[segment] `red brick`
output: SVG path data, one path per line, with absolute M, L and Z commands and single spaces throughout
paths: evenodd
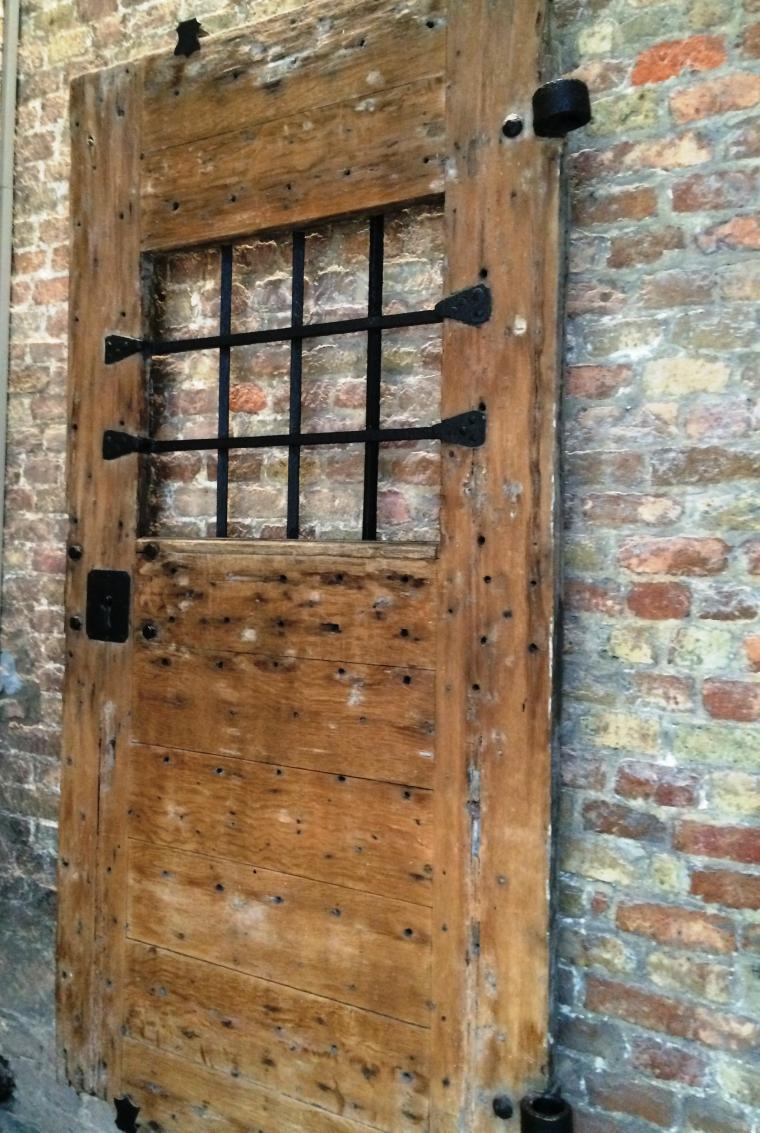
M 616 393 L 631 380 L 632 368 L 626 365 L 602 366 L 582 365 L 570 367 L 567 372 L 566 392 L 569 396 L 589 399 L 608 398 Z M 366 396 L 366 390 L 363 386 L 363 396 Z
M 665 486 L 677 484 L 705 484 L 720 483 L 740 479 L 754 479 L 760 476 L 760 453 L 725 448 L 716 445 L 674 450 L 664 450 L 654 455 L 652 462 L 652 479 L 654 484 Z
M 747 864 L 760 864 L 760 831 L 756 828 L 737 826 L 732 827 L 709 825 L 689 820 L 685 820 L 677 824 L 674 835 L 674 847 L 683 852 L 694 855 L 720 858 Z
M 571 477 L 576 483 L 607 486 L 611 484 L 624 487 L 639 483 L 645 472 L 645 457 L 638 452 L 615 451 L 611 452 L 602 450 L 573 453 L 568 455 L 568 470 Z M 757 559 L 760 563 L 760 549 Z
M 742 38 L 742 48 L 745 55 L 755 59 L 760 58 L 760 23 L 754 23 L 745 29 Z M 737 79 L 742 76 L 736 76 Z
M 640 293 L 640 301 L 644 307 L 655 308 L 665 308 L 692 305 L 702 305 L 712 302 L 714 290 L 714 279 L 712 273 L 702 273 L 691 270 L 672 270 L 658 272 L 646 277 L 643 281 Z
M 619 804 L 602 800 L 593 800 L 586 803 L 583 809 L 584 828 L 596 832 L 639 841 L 662 843 L 666 840 L 667 829 L 664 823 L 655 815 Z
M 676 1116 L 675 1098 L 671 1092 L 659 1086 L 642 1081 L 634 1081 L 629 1076 L 621 1077 L 609 1073 L 595 1077 L 590 1075 L 587 1079 L 587 1088 L 590 1101 L 595 1105 L 614 1112 L 625 1113 L 639 1119 L 661 1127 L 671 1127 Z
M 647 49 L 640 54 L 633 69 L 631 80 L 634 85 L 664 81 L 687 70 L 704 71 L 720 66 L 726 60 L 726 52 L 723 40 L 716 36 L 698 35 L 689 38 L 662 42 Z
M 650 620 L 659 620 L 680 619 L 689 615 L 691 607 L 691 594 L 687 586 L 677 583 L 653 582 L 651 583 L 639 583 L 633 586 L 629 592 L 627 600 L 628 608 L 639 617 Z
M 683 90 L 678 90 L 671 95 L 670 106 L 675 119 L 682 123 L 723 114 L 731 111 L 747 109 L 756 105 L 760 100 L 760 76 L 748 73 L 736 73 L 703 82 Z
M 588 1010 L 615 1019 L 621 1018 L 648 1029 L 696 1042 L 709 1047 L 732 1051 L 752 1051 L 760 1038 L 760 1025 L 754 1020 L 684 1002 L 592 975 L 587 978 L 585 1005 Z
M 617 914 L 617 926 L 624 931 L 649 937 L 660 944 L 695 951 L 728 954 L 735 949 L 735 932 L 732 924 L 728 918 L 676 906 L 645 903 L 619 904 Z
M 638 697 L 669 711 L 681 712 L 690 710 L 694 705 L 693 685 L 690 679 L 674 675 L 643 672 L 632 675 L 632 682 Z
M 564 600 L 566 610 L 574 612 L 589 612 L 609 614 L 618 614 L 623 612 L 623 601 L 617 588 L 608 584 L 586 582 L 575 579 L 568 579 L 564 587 Z
M 586 497 L 582 502 L 582 512 L 585 519 L 598 523 L 611 526 L 646 524 L 659 526 L 664 523 L 672 523 L 679 519 L 683 510 L 682 504 L 668 496 L 660 495 L 642 495 L 630 493 L 598 493 Z
M 746 722 L 752 722 L 760 719 L 760 683 L 714 679 L 704 681 L 703 687 L 703 704 L 711 716 L 718 719 Z
M 57 278 L 39 280 L 35 283 L 34 290 L 34 301 L 39 304 L 46 304 L 64 302 L 68 299 L 68 276 L 62 276 Z
M 676 212 L 691 212 L 742 207 L 755 196 L 759 179 L 754 171 L 746 170 L 732 170 L 706 174 L 696 174 L 674 185 L 672 191 L 673 206 Z
M 635 573 L 692 576 L 707 576 L 719 573 L 726 568 L 728 547 L 723 540 L 715 538 L 694 538 L 681 536 L 677 537 L 626 541 L 619 555 L 619 560 L 624 567 Z
M 697 244 L 704 252 L 711 253 L 723 248 L 730 249 L 740 249 L 744 248 L 754 250 L 760 248 L 760 217 L 749 215 L 742 215 L 712 226 L 697 236 Z
M 575 223 L 581 226 L 593 224 L 606 224 L 624 220 L 639 220 L 657 214 L 657 197 L 654 189 L 650 187 L 637 187 L 599 194 L 595 192 L 576 198 L 574 203 L 573 216 Z
M 633 1041 L 631 1051 L 631 1066 L 649 1076 L 666 1081 L 671 1081 L 690 1086 L 699 1086 L 705 1083 L 708 1072 L 708 1063 L 706 1059 L 694 1053 L 655 1039 L 636 1036 Z
M 744 647 L 750 669 L 754 672 L 760 672 L 760 634 L 755 634 L 747 637 L 744 642 Z
M 748 909 L 760 909 L 760 877 L 728 870 L 695 870 L 692 874 L 690 891 L 693 896 L 700 898 L 709 904 L 723 905 L 727 908 Z
M 602 760 L 572 752 L 563 752 L 561 767 L 561 780 L 563 785 L 570 788 L 597 791 L 603 791 L 606 785 L 606 768 Z
M 610 251 L 607 261 L 609 267 L 622 268 L 655 262 L 671 251 L 677 251 L 685 248 L 685 238 L 682 230 L 674 226 L 668 226 L 627 235 L 617 236 L 613 234 L 610 245 Z
M 732 401 L 725 397 L 721 400 L 696 404 L 689 409 L 686 421 L 686 433 L 691 438 L 700 439 L 730 438 L 744 436 L 753 430 L 751 409 L 746 401 Z
M 259 413 L 265 409 L 267 404 L 267 398 L 263 389 L 256 385 L 246 385 L 244 386 L 234 386 L 230 392 L 230 408 L 233 413 L 241 413 L 254 414 Z
M 652 802 L 657 805 L 669 807 L 688 807 L 697 805 L 698 797 L 699 778 L 696 774 L 656 764 L 652 764 L 635 761 L 624 761 L 618 769 L 615 785 L 615 792 L 622 797 Z

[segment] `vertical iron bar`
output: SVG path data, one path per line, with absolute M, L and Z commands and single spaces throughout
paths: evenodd
M 298 539 L 300 531 L 300 468 L 301 452 L 300 445 L 289 445 L 288 458 L 287 519 L 286 530 L 287 539 Z M 294 327 L 303 326 L 305 256 L 305 232 L 296 230 L 293 234 L 291 322 Z M 301 338 L 291 339 L 290 373 L 289 432 L 301 433 L 302 396 L 302 354 L 303 342 Z
M 368 316 L 382 315 L 383 302 L 384 216 L 378 215 L 370 218 Z M 366 428 L 380 428 L 381 377 L 382 371 L 382 332 L 379 328 L 368 329 L 367 352 L 367 379 Z M 379 446 L 377 442 L 366 442 L 365 447 L 362 540 L 375 540 L 377 536 L 377 507 L 379 464 Z
M 230 411 L 230 372 L 231 350 L 230 346 L 221 346 L 219 352 L 218 421 L 218 437 L 223 438 L 229 437 Z M 220 326 L 220 336 L 231 334 L 232 310 L 232 283 L 233 249 L 231 245 L 224 245 L 221 249 Z M 217 450 L 217 498 L 216 537 L 226 537 L 228 532 L 229 454 L 228 450 Z

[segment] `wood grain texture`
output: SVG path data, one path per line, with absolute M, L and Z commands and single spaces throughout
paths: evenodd
M 427 671 L 309 660 L 165 649 L 145 643 L 135 650 L 133 739 L 144 744 L 247 757 L 264 762 L 423 787 L 431 786 L 434 758 L 434 675 Z
M 471 451 L 443 447 L 443 473 L 436 800 L 434 995 L 436 1006 L 433 1046 L 431 1128 L 438 1133 L 494 1133 L 501 1125 L 490 1104 L 497 1093 L 517 1097 L 545 1084 L 548 1015 L 549 815 L 551 788 L 551 682 L 554 597 L 553 514 L 555 488 L 554 445 L 557 364 L 558 194 L 560 143 L 534 138 L 528 128 L 516 140 L 503 137 L 500 126 L 506 111 L 531 122 L 531 97 L 540 79 L 545 4 L 527 0 L 452 0 L 449 6 L 447 119 L 450 160 L 446 191 L 448 289 L 453 291 L 486 277 L 493 295 L 492 319 L 479 330 L 449 323 L 444 330 L 443 416 L 482 404 L 488 416 L 488 438 L 483 448 Z
M 193 852 L 210 852 L 228 859 L 429 905 L 432 891 L 431 828 L 432 792 L 369 780 L 187 752 L 134 746 L 130 752 L 128 831 L 134 838 Z
M 228 555 L 233 549 L 235 556 L 270 556 L 297 555 L 299 559 L 330 557 L 357 559 L 423 560 L 432 561 L 437 558 L 437 544 L 426 542 L 389 543 L 380 541 L 352 542 L 301 540 L 285 543 L 281 540 L 235 539 L 233 548 L 227 540 L 215 538 L 151 538 L 137 539 L 138 554 L 144 556 L 148 546 L 157 548 L 169 555 Z
M 207 1133 L 210 1128 L 216 1133 L 296 1133 L 366 1133 L 368 1126 L 235 1078 L 190 1063 L 180 1058 L 126 1039 L 124 1045 L 125 1089 L 140 1108 L 140 1119 L 152 1121 L 161 1133 Z
M 233 545 L 224 556 L 163 551 L 138 567 L 135 600 L 137 633 L 145 621 L 155 625 L 161 645 L 202 646 L 204 650 L 222 649 L 285 656 L 433 668 L 435 663 L 436 592 L 434 563 L 397 558 L 387 553 L 359 560 L 333 555 L 303 557 L 296 546 L 275 556 L 238 555 Z
M 421 906 L 275 872 L 130 841 L 129 934 L 131 938 L 415 1024 L 429 1024 L 430 968 L 430 911 Z
M 259 127 L 244 124 L 236 131 L 146 155 L 142 165 L 143 248 L 147 250 L 167 249 L 309 223 L 429 198 L 441 193 L 444 115 L 444 83 L 438 76 L 375 93 L 361 91 L 353 98 L 303 114 L 267 122 Z
M 79 1088 L 105 1095 L 119 1078 L 120 970 L 124 915 L 124 756 L 129 736 L 131 645 L 94 642 L 69 624 L 70 618 L 84 619 L 87 575 L 91 567 L 131 570 L 134 548 L 137 492 L 135 464 L 105 464 L 100 453 L 104 428 L 123 427 L 140 432 L 144 424 L 141 363 L 134 358 L 112 373 L 103 364 L 103 337 L 110 332 L 140 335 L 139 184 L 140 69 L 130 65 L 75 80 L 71 100 L 72 164 L 71 195 L 72 240 L 68 404 L 69 436 L 68 494 L 69 545 L 81 547 L 81 558 L 69 558 L 66 584 L 67 664 L 64 697 L 58 891 L 59 909 L 57 961 L 58 1037 L 61 1075 Z
M 273 119 L 309 115 L 325 105 L 406 84 L 411 80 L 443 74 L 445 67 L 445 0 L 365 0 L 359 7 L 354 0 L 320 0 L 242 30 L 236 30 L 204 40 L 201 52 L 186 59 L 166 53 L 146 60 L 142 147 L 147 152 L 188 145 L 204 138 L 235 132 L 242 126 L 259 126 Z
M 129 945 L 126 1030 L 130 1037 L 215 1071 L 254 1082 L 270 1089 L 392 1133 L 419 1131 L 427 1121 L 429 1031 L 266 981 L 138 944 Z

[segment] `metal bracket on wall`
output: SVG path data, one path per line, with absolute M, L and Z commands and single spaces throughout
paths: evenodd
M 583 127 L 589 123 L 592 117 L 589 90 L 583 80 L 566 78 L 547 83 L 536 90 L 532 98 L 534 132 L 537 136 L 555 138 L 564 137 L 570 132 Z
M 118 335 L 109 335 L 105 338 L 104 361 L 109 366 L 137 354 L 147 357 L 223 348 L 315 338 L 377 330 L 387 330 L 420 325 L 438 324 L 448 319 L 472 326 L 481 326 L 491 318 L 492 302 L 490 289 L 483 283 L 445 297 L 430 310 L 384 315 L 371 315 L 359 318 L 205 337 L 160 341 L 140 340 Z

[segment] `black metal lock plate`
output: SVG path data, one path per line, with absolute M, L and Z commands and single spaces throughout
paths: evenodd
M 86 619 L 86 631 L 89 638 L 96 640 L 123 643 L 129 638 L 131 580 L 129 573 L 124 571 L 104 570 L 91 570 L 88 575 L 87 586 Z

